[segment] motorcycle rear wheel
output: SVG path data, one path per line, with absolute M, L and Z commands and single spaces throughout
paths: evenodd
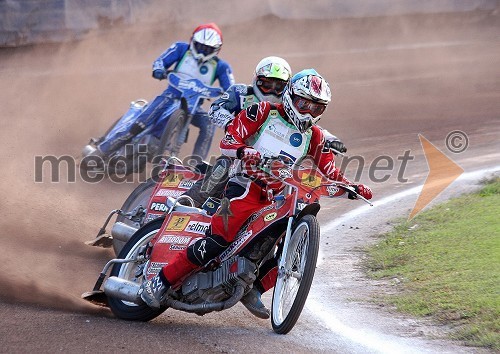
M 181 109 L 177 109 L 179 110 L 174 111 L 169 118 L 159 143 L 159 153 L 163 156 L 177 156 L 184 141 L 180 142 L 178 141 L 181 132 L 187 121 L 188 118 L 185 111 Z
M 286 259 L 284 269 L 279 269 L 272 300 L 271 319 L 273 330 L 279 334 L 286 334 L 294 327 L 301 313 L 307 298 L 313 279 L 318 255 L 320 235 L 319 223 L 314 215 L 306 215 L 297 222 L 292 233 L 286 253 L 280 256 Z
M 121 319 L 135 321 L 150 321 L 164 312 L 166 308 L 155 309 L 148 306 L 144 303 L 138 304 L 110 297 L 108 297 L 108 303 L 114 315 Z M 147 244 L 159 231 L 163 222 L 164 218 L 159 218 L 147 224 L 136 232 L 130 240 L 124 246 L 118 257 L 120 259 L 129 258 L 137 253 L 141 247 Z M 120 264 L 115 264 L 112 269 L 110 276 L 114 276 L 136 282 L 141 283 L 145 280 L 143 276 L 143 268 L 147 263 L 144 261 L 140 263 L 133 262 Z
M 148 202 L 151 195 L 155 187 L 156 182 L 154 177 L 148 179 L 143 183 L 136 187 L 133 191 L 127 198 L 121 208 L 122 212 L 129 212 L 138 207 L 142 205 L 146 210 L 148 207 Z M 115 222 L 121 222 L 133 227 L 140 228 L 144 223 L 144 217 L 139 221 L 134 221 L 122 215 L 118 215 Z M 116 255 L 118 255 L 126 243 L 122 241 L 117 239 L 113 239 L 113 248 Z

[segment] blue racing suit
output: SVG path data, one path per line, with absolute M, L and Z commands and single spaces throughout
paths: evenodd
M 223 95 L 213 102 L 210 108 L 209 115 L 211 122 L 224 130 L 228 123 L 232 121 L 236 115 L 254 103 L 258 103 L 259 100 L 255 94 L 251 85 L 240 84 L 236 84 L 229 87 Z
M 230 65 L 221 59 L 214 57 L 204 62 L 198 62 L 193 56 L 187 42 L 176 42 L 157 58 L 153 64 L 153 77 L 161 80 L 165 78 L 167 69 L 175 64 L 173 71 L 186 74 L 198 79 L 208 85 L 212 85 L 217 79 L 224 92 L 235 82 Z M 156 125 L 151 133 L 159 139 L 168 120 L 164 120 L 158 125 L 159 119 L 168 107 L 170 107 L 181 94 L 178 90 L 169 85 L 163 93 L 156 97 L 136 119 L 129 129 L 117 132 L 100 143 L 98 147 L 101 152 L 106 155 L 126 144 L 132 138 L 151 124 Z M 209 151 L 216 126 L 211 123 L 206 112 L 200 106 L 190 122 L 199 129 L 199 135 L 195 143 L 193 154 L 205 159 Z

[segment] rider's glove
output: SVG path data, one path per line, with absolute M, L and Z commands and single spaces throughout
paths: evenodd
M 133 135 L 134 136 L 138 135 L 140 133 L 145 130 L 145 125 L 142 123 L 140 123 L 134 122 L 131 127 L 129 131 L 129 133 Z
M 333 153 L 337 154 L 336 153 L 336 151 L 337 151 L 341 153 L 345 153 L 347 150 L 347 149 L 343 142 L 337 139 L 333 140 L 329 140 L 325 141 L 325 149 L 329 150 L 331 149 Z
M 165 70 L 159 69 L 157 69 L 153 71 L 152 74 L 153 77 L 159 80 L 165 79 L 166 78 L 166 74 Z
M 340 139 L 331 133 L 326 129 L 322 128 L 322 131 L 325 138 L 324 151 L 327 152 L 331 149 L 334 149 L 341 153 L 346 153 L 347 149 Z
M 260 154 L 257 150 L 252 147 L 242 147 L 244 148 L 239 148 L 237 152 L 237 157 L 245 163 L 251 164 L 252 165 L 256 165 L 260 162 L 261 158 Z
M 356 193 L 360 195 L 366 199 L 371 199 L 373 195 L 371 190 L 369 187 L 362 184 L 358 184 L 360 185 L 351 185 L 351 187 L 353 187 Z M 356 195 L 353 193 L 349 193 L 348 198 L 351 199 L 357 199 Z
M 214 104 L 212 104 L 208 114 L 211 121 L 214 124 L 218 127 L 225 130 L 228 124 L 234 119 L 234 115 L 230 112 L 224 108 L 218 105 Z

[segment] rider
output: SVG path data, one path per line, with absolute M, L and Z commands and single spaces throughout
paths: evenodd
M 181 42 L 175 42 L 153 62 L 152 75 L 155 79 L 162 80 L 167 78 L 167 69 L 175 64 L 173 72 L 182 73 L 198 79 L 204 83 L 211 86 L 217 78 L 221 87 L 226 90 L 235 82 L 230 65 L 217 57 L 223 43 L 221 31 L 215 23 L 207 23 L 199 26 L 194 30 L 189 43 Z M 166 109 L 173 103 L 173 99 L 180 97 L 180 92 L 170 85 L 162 94 L 156 97 L 136 119 L 129 129 L 117 133 L 113 136 L 99 144 L 98 149 L 101 154 L 105 156 L 111 152 L 123 146 L 135 136 L 141 132 L 150 124 L 154 124 Z M 204 160 L 208 154 L 216 126 L 210 123 L 206 112 L 200 106 L 190 122 L 201 130 L 195 143 L 193 155 L 199 156 Z M 165 126 L 163 126 L 155 128 L 161 134 Z
M 213 123 L 224 130 L 236 115 L 254 103 L 265 101 L 275 104 L 281 103 L 283 92 L 291 77 L 291 69 L 289 63 L 281 57 L 271 56 L 262 59 L 255 68 L 252 85 L 240 84 L 233 85 L 219 98 L 213 102 L 209 111 L 209 116 Z M 205 177 L 194 184 L 184 195 L 191 197 L 197 207 L 201 207 L 209 197 L 221 198 L 228 179 L 228 173 L 233 159 L 223 155 L 216 160 L 213 167 L 207 170 Z M 241 301 L 250 312 L 258 317 L 266 318 L 270 315 L 261 300 L 261 294 L 270 289 L 274 285 L 275 261 L 264 262 L 260 269 L 258 278 L 250 292 L 243 297 Z M 325 137 L 325 149 L 343 153 L 347 151 L 345 145 L 334 135 L 323 129 Z
M 281 103 L 282 94 L 292 75 L 289 63 L 281 57 L 271 56 L 262 59 L 255 68 L 252 85 L 240 84 L 234 84 L 220 97 L 212 103 L 208 114 L 212 122 L 221 129 L 225 129 L 238 113 L 254 103 L 265 101 L 275 104 Z M 184 194 L 191 197 L 195 201 L 195 206 L 201 207 L 208 197 L 218 197 L 222 195 L 227 182 L 228 171 L 232 160 L 224 155 L 219 157 L 212 168 L 208 170 L 204 178 L 193 185 L 191 189 Z M 326 139 L 325 148 L 335 150 L 344 154 L 347 150 L 342 141 L 325 129 L 322 129 Z
M 143 283 L 139 291 L 141 298 L 148 306 L 158 308 L 168 288 L 192 271 L 201 267 L 225 250 L 234 239 L 238 230 L 251 214 L 270 204 L 269 191 L 277 193 L 284 187 L 280 181 L 260 180 L 252 174 L 252 165 L 257 164 L 263 154 L 274 156 L 285 153 L 295 161 L 307 156 L 312 158 L 322 173 L 331 179 L 351 185 L 358 194 L 367 199 L 372 199 L 371 189 L 361 184 L 354 185 L 344 178 L 342 172 L 334 166 L 334 153 L 323 148 L 325 142 L 324 135 L 316 123 L 320 118 L 332 98 L 328 83 L 313 68 L 296 73 L 285 88 L 282 105 L 268 102 L 260 102 L 250 106 L 239 114 L 227 127 L 226 135 L 220 144 L 222 151 L 225 155 L 236 159 L 234 165 L 238 173 L 231 177 L 224 195 L 229 201 L 229 208 L 220 208 L 212 218 L 210 227 L 204 238 L 199 239 L 188 247 L 186 252 L 180 252 L 172 262 L 163 267 L 161 271 L 150 280 Z M 356 195 L 349 193 L 344 193 L 349 199 L 355 199 Z

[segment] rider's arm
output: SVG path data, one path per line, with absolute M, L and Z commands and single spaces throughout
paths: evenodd
M 229 87 L 224 93 L 224 94 L 212 103 L 208 114 L 211 121 L 215 125 L 220 128 L 225 129 L 229 122 L 233 120 L 236 115 L 241 111 L 240 96 L 244 90 L 246 92 L 247 85 L 236 84 Z
M 328 150 L 329 150 L 330 148 L 335 155 L 338 150 L 338 152 L 343 153 L 347 152 L 347 149 L 345 145 L 338 137 L 334 135 L 326 129 L 325 128 L 321 128 L 325 138 L 325 144 L 324 148 Z
M 224 60 L 218 59 L 217 64 L 216 72 L 216 76 L 218 80 L 220 85 L 223 89 L 223 90 L 227 90 L 229 87 L 235 83 L 235 80 L 233 75 L 231 66 L 226 62 Z
M 182 59 L 183 56 L 190 46 L 186 43 L 182 42 L 175 42 L 153 62 L 152 71 L 153 69 L 153 77 L 154 77 L 160 80 L 166 78 L 166 70 L 172 65 Z
M 311 139 L 308 155 L 313 157 L 315 163 L 323 174 L 325 174 L 329 179 L 346 184 L 354 188 L 355 192 L 367 199 L 372 199 L 372 192 L 370 188 L 362 184 L 354 184 L 344 177 L 342 171 L 335 167 L 335 157 L 332 151 L 328 149 L 324 149 L 325 139 L 323 132 L 318 126 L 313 126 L 312 129 L 313 133 Z M 351 192 L 346 193 L 344 190 L 343 194 L 341 189 L 335 197 L 344 196 L 350 199 L 357 199 L 356 194 Z
M 312 135 L 308 153 L 313 158 L 315 163 L 323 174 L 329 178 L 333 180 L 342 182 L 347 184 L 351 184 L 348 180 L 343 177 L 343 173 L 335 166 L 335 158 L 333 153 L 328 149 L 324 149 L 325 141 L 325 137 L 321 128 L 317 126 L 312 126 Z
M 271 109 L 271 104 L 268 102 L 260 102 L 250 106 L 245 110 L 241 111 L 227 127 L 226 133 L 225 137 L 221 140 L 220 147 L 223 154 L 230 157 L 238 157 L 238 153 L 248 146 L 245 142 L 247 139 L 256 133 L 265 121 Z

